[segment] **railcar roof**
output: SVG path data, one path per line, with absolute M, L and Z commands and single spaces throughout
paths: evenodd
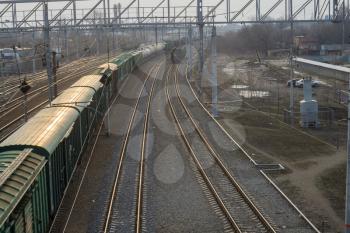
M 106 64 L 101 64 L 103 65 L 99 66 L 99 68 L 103 68 L 104 70 L 109 68 L 109 69 L 113 71 L 117 70 L 118 66 L 116 64 L 112 63 L 104 63 Z
M 34 153 L 30 150 L 25 150 L 21 151 L 9 151 L 0 153 L 0 221 L 0 226 L 2 226 L 8 218 L 32 184 L 37 176 L 39 174 L 46 162 L 45 158 Z
M 114 59 L 113 58 L 112 63 L 117 64 L 119 66 L 123 64 L 125 62 L 130 58 L 132 57 L 132 54 L 129 52 L 121 54 Z
M 80 113 L 91 101 L 95 93 L 102 85 L 99 81 L 102 75 L 89 75 L 83 77 L 66 90 L 52 102 L 52 107 L 48 106 L 40 111 L 25 124 L 4 141 L 0 145 L 0 151 L 3 151 L 11 149 L 21 149 L 29 147 L 35 149 L 44 155 L 48 156 L 52 154 L 60 142 L 64 139 L 74 123 L 78 118 Z

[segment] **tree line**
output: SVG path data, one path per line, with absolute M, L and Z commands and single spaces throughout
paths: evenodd
M 254 54 L 257 52 L 262 55 L 266 56 L 269 50 L 276 49 L 286 49 L 290 48 L 292 41 L 291 36 L 290 25 L 286 23 L 270 23 L 268 24 L 261 24 L 243 25 L 237 30 L 226 32 L 225 34 L 218 37 L 218 51 L 230 54 Z M 331 23 L 303 23 L 295 24 L 294 32 L 294 36 L 302 36 L 313 39 L 319 44 L 341 44 L 343 40 L 343 23 L 339 22 L 335 22 Z M 344 28 L 344 43 L 350 43 L 350 30 L 348 30 L 350 23 L 345 23 Z

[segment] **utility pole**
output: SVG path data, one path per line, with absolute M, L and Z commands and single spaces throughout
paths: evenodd
M 107 17 L 106 6 L 106 0 L 103 0 L 103 22 L 106 26 L 107 21 Z
M 16 3 L 12 3 L 12 20 L 13 22 L 12 23 L 14 29 L 17 25 L 17 14 Z M 16 40 L 17 38 L 17 32 L 16 34 Z
M 157 25 L 155 25 L 155 34 L 156 46 L 158 43 L 158 32 Z
M 260 4 L 260 0 L 256 0 L 256 20 L 259 21 L 261 16 L 260 6 L 262 6 Z
M 203 31 L 204 25 L 203 23 L 202 0 L 197 0 L 197 22 L 199 29 L 199 44 L 200 42 L 199 51 L 199 66 L 200 78 L 202 78 L 203 67 L 204 63 L 204 48 L 203 43 L 204 38 Z
M 217 65 L 216 61 L 217 57 L 216 44 L 216 28 L 214 25 L 212 28 L 211 47 L 211 74 L 212 72 L 211 78 L 212 96 L 212 114 L 215 118 L 216 117 L 218 116 L 217 105 L 217 93 L 218 95 L 217 86 L 218 86 L 217 79 Z
M 137 0 L 137 22 L 140 23 L 140 0 Z
M 57 64 L 56 55 L 57 55 L 56 51 L 52 51 L 52 61 L 53 67 L 52 65 L 53 69 L 53 97 L 56 98 L 58 93 L 57 88 L 57 78 L 56 73 L 57 75 L 57 67 L 58 69 Z
M 227 22 L 230 22 L 231 17 L 230 16 L 230 8 L 231 10 L 230 1 L 232 0 L 226 0 L 226 5 L 227 11 L 226 16 L 227 14 L 226 18 L 227 16 Z
M 110 20 L 110 0 L 107 0 L 107 11 L 108 23 L 109 25 L 111 21 Z
M 79 52 L 80 40 L 79 31 L 77 28 L 75 31 L 75 38 L 76 54 L 76 58 L 79 58 Z M 77 22 L 76 7 L 76 1 L 74 0 L 73 3 L 73 22 L 75 26 Z
M 350 233 L 350 95 L 348 95 L 348 109 L 347 128 L 347 166 L 346 185 L 346 198 L 345 217 L 345 233 Z M 350 73 L 348 73 L 348 89 L 350 92 Z
M 44 42 L 46 50 L 46 64 L 48 80 L 48 89 L 49 101 L 50 107 L 53 98 L 52 93 L 52 71 L 51 56 L 50 41 L 50 37 L 49 33 L 50 29 L 49 27 L 48 12 L 48 4 L 49 3 L 45 2 L 43 4 L 43 8 L 44 28 Z
M 187 56 L 187 64 L 189 68 L 189 79 L 191 79 L 192 71 L 192 30 L 191 25 L 188 30 L 188 39 Z
M 293 127 L 294 125 L 294 96 L 293 83 L 294 75 L 293 58 L 294 54 L 293 56 L 294 35 L 293 12 L 293 0 L 289 0 L 289 7 L 290 13 L 289 17 L 290 23 L 290 34 L 291 38 L 290 45 L 290 77 L 291 81 L 290 90 L 290 116 L 291 120 L 290 122 Z
M 65 24 L 64 32 L 65 36 L 65 43 L 64 41 L 65 45 L 65 56 L 67 60 L 68 57 L 68 40 L 67 36 L 68 38 L 67 31 L 67 25 Z
M 36 52 L 35 37 L 35 31 L 33 31 L 32 34 L 32 41 L 33 47 L 32 45 L 33 53 L 32 68 L 32 73 L 35 74 L 36 72 L 36 58 L 35 60 Z
M 346 5 L 345 4 L 345 0 L 343 3 L 343 8 L 342 23 L 342 55 L 344 55 L 345 47 L 345 22 L 346 18 L 345 20 L 346 14 L 345 16 L 346 12 L 345 9 Z
M 79 29 L 76 29 L 76 39 L 75 37 L 76 41 L 76 56 L 78 60 L 80 56 L 80 46 L 81 42 L 80 33 Z
M 167 0 L 168 16 L 168 23 L 170 23 L 170 0 Z
M 77 17 L 76 14 L 76 2 L 77 1 L 73 0 L 73 21 L 75 26 L 76 24 Z
M 98 56 L 100 53 L 100 29 L 97 25 L 96 28 L 96 46 L 97 50 L 96 51 Z

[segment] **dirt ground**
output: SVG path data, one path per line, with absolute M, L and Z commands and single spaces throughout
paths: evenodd
M 321 128 L 315 129 L 303 129 L 299 126 L 298 113 L 293 127 L 286 123 L 285 110 L 289 108 L 289 89 L 286 84 L 289 78 L 288 63 L 284 60 L 264 61 L 264 64 L 260 64 L 249 58 L 235 58 L 224 55 L 219 55 L 218 60 L 219 104 L 220 120 L 236 137 L 252 155 L 256 160 L 262 163 L 281 163 L 286 169 L 282 172 L 270 174 L 279 186 L 319 229 L 323 232 L 341 232 L 344 220 L 344 213 L 346 145 L 346 107 L 337 100 L 336 89 L 346 89 L 346 83 L 329 79 L 314 77 L 323 83 L 320 87 L 314 88 L 314 96 L 319 102 Z M 294 88 L 295 103 L 295 111 L 299 112 L 299 101 L 303 99 L 303 88 Z M 208 81 L 202 85 L 207 93 L 211 93 Z M 307 74 L 295 72 L 295 77 L 300 78 Z M 210 94 L 204 100 L 210 105 Z

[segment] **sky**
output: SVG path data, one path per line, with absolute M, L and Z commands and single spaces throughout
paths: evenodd
M 97 0 L 87 0 L 83 1 L 77 1 L 77 8 L 81 10 L 78 11 L 78 17 L 84 14 L 93 6 L 99 1 Z M 255 14 L 255 2 L 254 2 L 236 19 L 252 19 Z M 231 12 L 236 11 L 246 4 L 249 0 L 231 0 Z M 261 14 L 263 14 L 278 0 L 261 0 Z M 53 10 L 52 15 L 53 15 L 69 1 L 61 2 L 49 3 L 49 9 Z M 140 0 L 140 6 L 149 7 L 158 5 L 161 0 Z M 282 18 L 284 15 L 284 4 L 281 4 L 271 15 L 275 18 Z M 24 4 L 17 4 L 17 11 L 23 11 L 21 10 L 27 11 L 34 7 L 35 3 L 29 3 Z M 312 14 L 313 4 L 312 2 L 306 10 L 302 12 L 299 16 L 301 18 L 310 18 Z M 191 0 L 170 0 L 171 6 L 184 6 L 188 4 Z M 114 6 L 112 5 L 120 2 L 123 7 L 127 6 L 132 0 L 110 0 L 110 5 Z M 218 15 L 226 13 L 226 2 L 225 0 L 217 10 L 216 13 Z M 213 6 L 220 2 L 219 0 L 203 0 L 203 6 Z M 294 0 L 293 3 L 294 7 L 292 8 L 296 9 L 308 0 Z M 18 13 L 20 19 L 25 13 L 22 12 Z M 195 7 L 193 7 L 191 11 L 193 15 L 195 13 Z M 162 16 L 162 10 L 159 10 L 157 14 Z M 197 0 L 195 0 L 192 6 L 195 6 Z M 0 10 L 6 5 L 0 5 Z M 175 13 L 176 14 L 180 11 L 180 7 Z M 166 6 L 166 0 L 163 4 L 163 6 Z M 322 2 L 328 0 L 319 0 Z M 224 16 L 221 16 L 221 19 L 224 19 Z M 68 10 L 65 14 L 69 14 Z M 134 9 L 133 12 L 137 12 Z M 174 14 L 173 10 L 171 14 Z M 231 13 L 231 18 L 233 15 Z M 133 5 L 136 6 L 136 3 Z

